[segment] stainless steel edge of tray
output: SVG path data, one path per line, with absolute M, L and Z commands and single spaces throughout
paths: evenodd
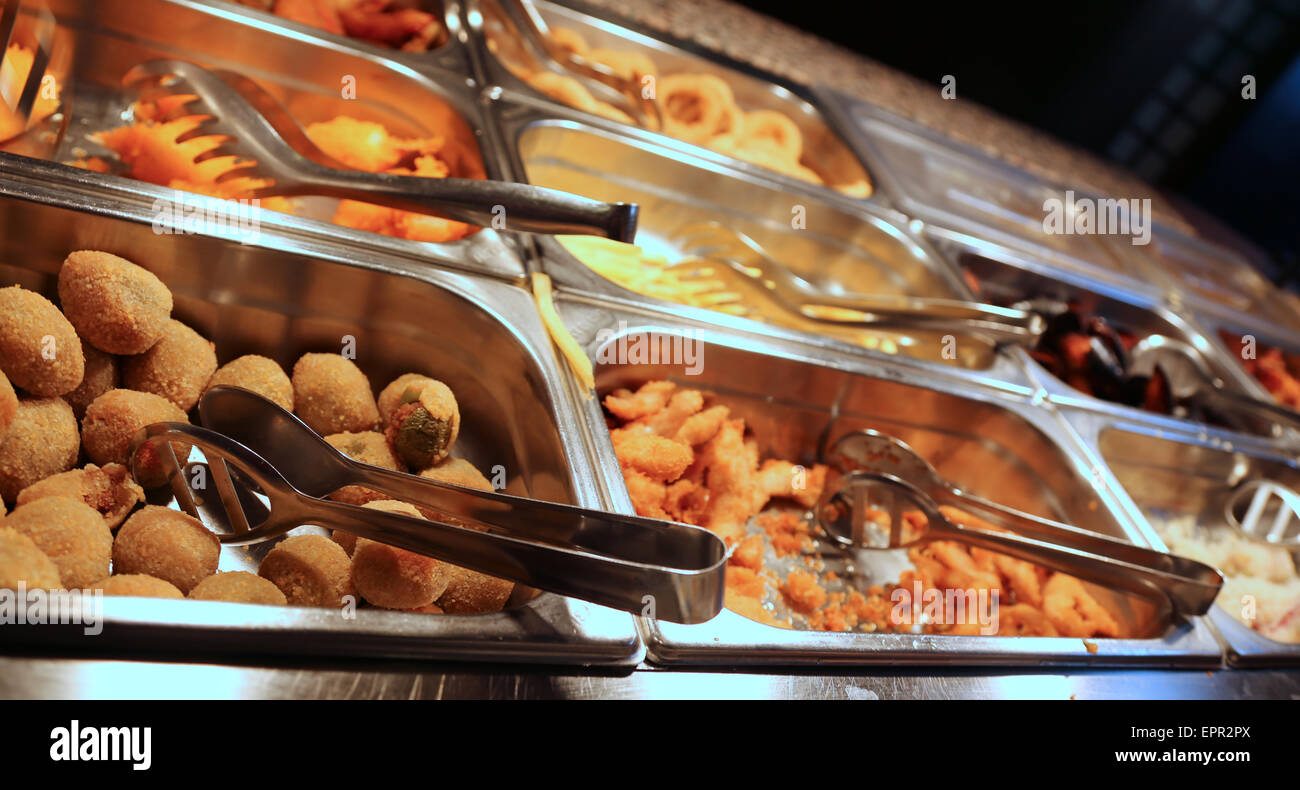
M 494 104 L 496 125 L 512 152 L 518 180 L 578 191 L 601 200 L 616 195 L 641 204 L 638 243 L 647 253 L 683 257 L 672 235 L 683 226 L 711 219 L 752 236 L 774 257 L 815 282 L 848 292 L 887 293 L 970 299 L 969 287 L 944 259 L 896 213 L 856 206 L 852 211 L 809 195 L 799 196 L 679 152 L 574 119 L 547 118 L 526 107 L 503 100 Z M 998 380 L 1020 388 L 1029 386 L 1022 358 L 999 352 L 990 341 L 959 335 L 949 344 L 941 333 L 866 331 L 852 333 L 789 320 L 789 315 L 769 307 L 774 320 L 785 320 L 786 326 L 673 303 L 631 291 L 592 270 L 554 238 L 537 238 L 534 247 L 539 263 L 561 289 L 676 312 L 698 322 L 717 324 L 864 355 L 907 356 L 944 373 L 982 381 Z M 791 228 L 792 207 L 800 209 L 803 226 Z
M 1257 356 L 1270 348 L 1278 348 L 1291 360 L 1300 360 L 1300 332 L 1269 324 L 1259 316 L 1224 310 L 1214 310 L 1210 305 L 1199 303 L 1187 306 L 1208 339 L 1222 354 L 1230 369 L 1238 375 L 1244 389 L 1265 402 L 1275 402 L 1274 396 L 1244 368 L 1243 361 L 1247 348 L 1241 341 L 1248 335 L 1254 339 L 1253 348 Z M 1289 366 L 1293 374 L 1300 373 L 1294 366 Z
M 829 186 L 815 184 L 646 129 L 573 109 L 540 93 L 510 71 L 489 46 L 489 28 L 503 24 L 500 8 L 493 0 L 465 0 L 463 26 L 471 31 L 482 82 L 491 91 L 550 114 L 564 108 L 564 117 L 576 117 L 587 123 L 666 146 L 775 185 L 790 192 L 814 194 L 824 200 L 850 206 L 868 204 L 890 209 L 895 202 L 846 139 L 848 130 L 839 126 L 839 119 L 828 113 L 812 90 L 716 52 L 655 32 L 641 30 L 622 20 L 612 21 L 596 17 L 597 12 L 543 0 L 533 2 L 542 16 L 552 25 L 573 27 L 589 37 L 594 45 L 609 45 L 648 55 L 662 67 L 675 72 L 706 73 L 726 78 L 741 103 L 752 109 L 771 109 L 787 114 L 800 128 L 806 141 L 816 149 L 817 165 L 827 172 L 845 172 L 855 178 L 863 174 L 872 184 L 872 194 L 865 199 L 851 196 Z
M 502 466 L 510 493 L 601 508 L 605 500 L 586 450 L 584 418 L 577 411 L 529 292 L 510 283 L 450 271 L 374 252 L 363 257 L 329 237 L 288 226 L 267 228 L 247 243 L 212 235 L 154 233 L 150 197 L 107 191 L 58 171 L 39 178 L 0 178 L 0 273 L 5 283 L 50 293 L 54 275 L 69 250 L 102 248 L 147 266 L 175 291 L 175 315 L 215 341 L 220 360 L 255 351 L 289 366 L 303 352 L 337 348 L 341 337 L 351 335 L 357 343 L 359 363 L 375 384 L 407 370 L 435 370 L 459 393 L 464 425 L 458 451 L 482 470 Z M 104 633 L 90 639 L 79 626 L 40 626 L 7 631 L 9 642 L 55 643 L 130 653 L 153 650 L 196 651 L 203 653 L 297 653 L 564 664 L 631 666 L 640 662 L 645 652 L 632 615 L 519 587 L 506 611 L 482 615 L 422 615 L 362 608 L 349 620 L 340 613 L 302 608 L 195 602 L 149 602 L 115 597 L 104 600 Z M 255 570 L 260 551 L 227 546 L 222 555 L 222 570 Z
M 1140 524 L 1143 537 L 1153 548 L 1171 550 L 1164 531 L 1188 528 L 1194 522 L 1200 529 L 1231 529 L 1220 520 L 1216 523 L 1205 513 L 1207 501 L 1218 487 L 1244 477 L 1258 476 L 1300 488 L 1300 460 L 1267 442 L 1218 431 L 1197 432 L 1148 420 L 1136 420 L 1068 407 L 1061 410 L 1097 465 L 1098 473 L 1112 476 L 1124 506 Z M 1225 645 L 1228 664 L 1235 666 L 1300 666 L 1300 645 L 1273 640 L 1233 617 L 1223 606 L 1235 593 L 1228 585 L 1207 616 Z M 1292 560 L 1300 565 L 1300 552 L 1291 550 Z M 1215 564 L 1209 556 L 1201 560 Z M 1236 593 L 1251 591 L 1247 586 Z M 1180 544 L 1172 546 L 1178 554 Z
M 1222 338 L 1208 336 L 1199 317 L 1177 310 L 1152 294 L 1130 292 L 1117 285 L 1049 267 L 1031 255 L 957 231 L 931 225 L 923 231 L 933 246 L 955 267 L 981 280 L 985 298 L 993 298 L 993 290 L 1015 295 L 1010 300 L 1040 296 L 1079 299 L 1087 313 L 1105 318 L 1114 328 L 1132 333 L 1139 338 L 1158 333 L 1187 343 L 1197 349 L 1215 375 L 1222 379 L 1229 390 L 1271 402 L 1271 398 L 1226 350 Z M 1022 349 L 1006 349 L 1003 353 L 1020 356 L 1032 380 L 1054 402 L 1110 414 L 1118 418 L 1134 420 L 1146 419 L 1191 431 L 1199 430 L 1202 424 L 1175 416 L 1157 414 L 1083 393 L 1047 370 Z M 1295 445 L 1300 438 L 1286 432 L 1275 441 Z
M 676 314 L 586 294 L 559 293 L 556 306 L 581 346 L 596 360 L 597 391 L 664 377 L 721 395 L 750 420 L 761 414 L 770 431 L 754 430 L 758 441 L 781 444 L 774 456 L 805 465 L 815 459 L 818 434 L 830 428 L 827 420 L 855 427 L 874 425 L 901 433 L 914 447 L 960 447 L 955 456 L 940 452 L 939 471 L 968 489 L 1015 506 L 1059 517 L 1145 545 L 1143 535 L 1104 475 L 1098 475 L 1055 408 L 1030 394 L 940 376 L 905 359 L 882 359 L 841 353 L 693 321 Z M 859 665 L 863 664 L 1220 666 L 1222 650 L 1203 618 L 1145 622 L 1150 638 L 1090 639 L 795 631 L 764 624 L 727 610 L 708 624 L 683 626 L 641 619 L 652 661 L 668 665 Z M 699 377 L 689 376 L 683 366 L 605 363 L 601 349 L 616 349 L 619 339 L 654 330 L 704 343 Z M 591 451 L 611 503 L 619 512 L 633 512 L 599 400 L 591 397 L 582 404 Z M 875 389 L 870 404 L 849 398 L 831 418 L 834 400 Z M 1130 613 L 1150 605 L 1128 601 Z M 960 442 L 943 444 L 960 434 Z
M 132 100 L 119 82 L 129 67 L 152 58 L 171 57 L 193 60 L 207 66 L 230 69 L 255 80 L 284 103 L 301 123 L 308 123 L 343 115 L 383 123 L 396 135 L 427 136 L 434 131 L 481 158 L 490 178 L 504 178 L 474 80 L 467 66 L 456 72 L 430 65 L 417 68 L 385 49 L 337 36 L 314 37 L 263 14 L 250 17 L 232 4 L 169 0 L 54 0 L 50 4 L 60 24 L 59 39 L 71 73 L 62 76 L 63 108 L 43 126 L 5 147 L 8 152 L 59 163 L 96 155 L 112 162 L 116 156 L 86 139 L 86 135 L 125 123 L 121 114 Z M 305 197 L 297 200 L 300 214 L 292 221 L 321 235 L 333 235 L 345 244 L 407 258 L 423 258 L 464 270 L 517 281 L 524 276 L 515 236 L 486 227 L 468 238 L 446 243 L 415 242 L 329 223 L 336 201 Z M 87 177 L 115 187 L 152 193 L 161 200 L 207 199 L 194 194 L 150 185 L 121 176 L 82 171 Z M 347 75 L 356 79 L 356 99 L 343 98 L 342 81 Z M 69 171 L 79 169 L 57 163 L 53 167 Z
M 469 34 L 462 25 L 462 2 L 458 0 L 419 0 L 414 6 L 437 16 L 446 27 L 446 37 L 442 44 L 423 52 L 409 52 L 368 42 L 362 39 L 337 34 L 229 0 L 176 0 L 187 4 L 207 6 L 227 17 L 255 27 L 278 27 L 292 32 L 296 37 L 320 41 L 324 45 L 341 44 L 372 53 L 374 57 L 393 60 L 416 70 L 434 68 L 469 75 L 472 67 Z
M 1145 259 L 1124 248 L 1129 242 L 1109 235 L 1047 234 L 1043 226 L 1047 199 L 1065 201 L 1067 191 L 1073 191 L 1075 200 L 1099 198 L 1085 189 L 1054 184 L 952 140 L 935 131 L 865 101 L 823 87 L 817 90 L 824 106 L 837 106 L 836 113 L 847 119 L 848 140 L 876 176 L 886 183 L 898 209 L 909 216 L 955 229 L 1025 251 L 1051 267 L 1074 272 L 1158 299 L 1169 289 L 1169 279 Z

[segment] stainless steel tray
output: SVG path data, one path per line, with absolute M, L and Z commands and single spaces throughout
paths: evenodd
M 1294 455 L 1283 454 L 1270 444 L 1214 430 L 1191 432 L 1066 408 L 1064 414 L 1108 474 L 1113 474 L 1140 516 L 1144 538 L 1154 547 L 1168 548 L 1152 523 L 1165 518 L 1192 517 L 1207 528 L 1215 526 L 1201 514 L 1213 489 L 1245 476 L 1259 476 L 1294 487 L 1300 484 L 1300 465 Z M 1229 664 L 1244 666 L 1300 664 L 1300 645 L 1283 643 L 1268 638 L 1249 628 L 1216 604 L 1208 616 L 1226 644 Z M 1300 552 L 1293 552 L 1293 559 L 1300 563 Z
M 808 195 L 798 197 L 767 183 L 715 167 L 688 154 L 574 120 L 546 119 L 527 108 L 504 101 L 496 103 L 496 118 L 521 180 L 605 199 L 614 196 L 641 204 L 637 243 L 650 253 L 682 258 L 672 234 L 688 224 L 711 220 L 742 231 L 758 241 L 772 256 L 832 292 L 891 293 L 968 299 L 970 290 L 939 255 L 896 214 L 857 206 L 851 211 Z M 916 358 L 972 378 L 997 379 L 1014 386 L 1028 386 L 1022 361 L 996 352 L 991 343 L 972 337 L 961 337 L 945 344 L 942 333 L 865 332 L 876 345 L 863 347 L 810 322 L 795 322 L 778 308 L 770 314 L 784 326 L 671 303 L 632 292 L 596 273 L 552 238 L 536 239 L 541 266 L 562 289 L 670 310 L 696 320 L 858 353 L 895 353 Z M 801 213 L 802 227 L 792 227 L 795 211 Z
M 940 472 L 973 491 L 1005 503 L 1070 521 L 1080 526 L 1141 542 L 1143 538 L 1103 476 L 1096 476 L 1061 416 L 1028 393 L 1009 392 L 994 381 L 984 385 L 936 374 L 912 362 L 838 353 L 703 323 L 646 306 L 613 302 L 596 296 L 563 293 L 557 299 L 559 310 L 581 345 L 597 362 L 597 390 L 668 377 L 690 386 L 721 393 L 726 402 L 755 422 L 762 453 L 809 464 L 824 432 L 832 424 L 846 428 L 875 426 L 900 435 L 938 464 Z M 793 631 L 764 625 L 727 610 L 708 624 L 688 626 L 642 621 L 652 660 L 667 664 L 767 664 L 776 665 L 896 663 L 963 664 L 1109 665 L 1139 663 L 1162 665 L 1219 665 L 1222 651 L 1201 618 L 1174 623 L 1161 619 L 1148 604 L 1123 600 L 1139 623 L 1145 616 L 1150 638 L 1095 640 L 1095 655 L 1081 639 L 947 636 Z M 699 376 L 688 376 L 683 365 L 604 363 L 601 349 L 614 346 L 622 336 L 646 330 L 680 333 L 703 343 Z M 597 474 L 617 509 L 632 511 L 599 401 L 591 399 L 582 404 Z
M 1225 311 L 1211 311 L 1210 305 L 1198 303 L 1189 309 L 1208 339 L 1222 353 L 1230 368 L 1240 376 L 1244 389 L 1265 402 L 1274 402 L 1274 398 L 1262 384 L 1244 370 L 1242 355 L 1246 347 L 1239 342 L 1242 337 L 1249 335 L 1255 339 L 1255 354 L 1261 354 L 1266 348 L 1275 347 L 1281 349 L 1286 356 L 1300 359 L 1300 331 L 1293 331 L 1284 326 L 1269 323 L 1262 316 Z
M 592 46 L 639 53 L 650 57 L 662 73 L 706 73 L 724 78 L 731 86 L 738 104 L 748 109 L 778 110 L 797 124 L 804 138 L 806 156 L 821 173 L 841 173 L 840 184 L 866 176 L 874 187 L 868 199 L 853 198 L 831 187 L 819 186 L 645 129 L 579 112 L 578 117 L 589 123 L 668 146 L 795 192 L 817 194 L 825 200 L 854 204 L 867 203 L 888 207 L 893 201 L 845 141 L 845 132 L 823 110 L 813 92 L 804 87 L 687 42 L 602 19 L 584 11 L 545 0 L 536 0 L 535 6 L 551 27 L 568 27 L 580 33 Z M 499 93 L 550 112 L 565 106 L 545 96 L 513 74 L 501 57 L 503 52 L 520 50 L 513 43 L 520 35 L 494 0 L 465 0 L 465 27 L 473 32 L 483 81 Z
M 1214 374 L 1231 390 L 1269 400 L 1266 392 L 1246 374 L 1237 361 L 1225 354 L 1223 344 L 1209 339 L 1193 316 L 1180 314 L 1153 295 L 1129 292 L 1120 287 L 1047 266 L 1031 256 L 961 233 L 930 225 L 924 232 L 935 248 L 957 268 L 973 273 L 981 282 L 985 297 L 998 304 L 1038 296 L 1081 301 L 1089 313 L 1103 317 L 1115 327 L 1142 337 L 1157 333 L 1186 342 L 1199 350 Z M 1159 415 L 1127 405 L 1103 400 L 1081 392 L 1058 378 L 1022 350 L 1010 348 L 1003 353 L 1021 355 L 1037 383 L 1041 385 L 1053 402 L 1074 405 L 1132 419 L 1146 419 L 1195 430 L 1199 423 L 1167 415 Z
M 464 69 L 449 71 L 430 63 L 417 70 L 393 51 L 336 36 L 305 36 L 302 26 L 280 24 L 277 17 L 243 11 L 226 3 L 200 3 L 183 0 L 53 0 L 49 5 L 59 21 L 59 52 L 63 60 L 63 112 L 3 150 L 57 162 L 106 153 L 85 138 L 89 134 L 120 125 L 132 97 L 120 87 L 120 80 L 131 66 L 153 58 L 173 57 L 233 70 L 252 78 L 283 102 L 300 122 L 307 123 L 343 115 L 384 123 L 396 135 L 424 136 L 436 129 L 483 156 L 490 177 L 500 178 L 476 88 Z M 337 200 L 303 199 L 295 224 L 380 253 L 431 260 L 463 270 L 516 279 L 524 275 L 512 237 L 487 227 L 467 239 L 441 244 L 414 242 L 329 224 Z M 160 199 L 175 200 L 176 191 L 132 181 Z M 356 99 L 342 98 L 342 80 L 350 75 L 356 79 Z M 113 175 L 92 174 L 96 181 L 123 186 L 126 179 Z
M 504 468 L 510 493 L 595 507 L 604 503 L 585 449 L 585 434 L 528 291 L 500 281 L 456 274 L 371 252 L 363 260 L 327 236 L 308 234 L 270 218 L 250 243 L 203 235 L 166 235 L 153 232 L 151 200 L 59 178 L 65 173 L 23 173 L 30 160 L 0 160 L 0 281 L 51 294 L 57 269 L 69 250 L 92 248 L 118 253 L 151 269 L 171 287 L 177 300 L 174 314 L 214 341 L 221 360 L 256 351 L 289 366 L 301 353 L 338 348 L 346 334 L 355 338 L 359 364 L 375 384 L 408 370 L 433 370 L 457 392 L 465 421 L 459 449 L 481 469 Z M 505 612 L 472 616 L 434 616 L 360 609 L 352 620 L 332 611 L 179 601 L 174 606 L 113 598 L 104 600 L 104 633 L 87 643 L 79 626 L 7 629 L 7 641 L 72 641 L 89 651 L 104 648 L 138 650 L 199 645 L 242 652 L 313 653 L 547 663 L 630 665 L 640 662 L 644 651 L 630 614 L 523 589 Z M 222 551 L 225 568 L 250 568 L 257 560 L 243 549 L 229 547 Z
M 836 106 L 835 113 L 847 118 L 848 141 L 885 184 L 898 209 L 908 215 L 1024 251 L 1052 267 L 1071 271 L 1157 298 L 1164 292 L 1163 278 L 1142 259 L 1124 248 L 1132 246 L 1126 238 L 1097 235 L 1051 234 L 1044 231 L 1045 200 L 1065 201 L 1067 190 L 1075 192 L 1075 199 L 1097 197 L 1082 189 L 1053 184 L 959 144 L 926 127 L 907 120 L 867 102 L 827 89 L 820 90 L 824 106 Z

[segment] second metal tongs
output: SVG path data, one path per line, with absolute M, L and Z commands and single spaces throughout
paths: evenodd
M 1204 614 L 1214 602 L 1224 580 L 1220 572 L 1204 563 L 1142 547 L 999 505 L 957 488 L 903 442 L 871 429 L 842 435 L 824 455 L 843 475 L 825 490 L 815 512 L 820 526 L 832 539 L 846 546 L 867 549 L 896 549 L 939 540 L 955 540 L 1037 564 L 1111 588 L 1126 591 L 1147 599 L 1166 600 L 1175 612 L 1188 615 Z M 1010 532 L 996 531 L 953 522 L 940 508 L 941 503 L 969 511 Z M 909 520 L 903 517 L 904 512 L 920 513 Z
M 845 327 L 875 327 L 881 329 L 963 333 L 981 335 L 997 343 L 1013 344 L 1033 348 L 1048 327 L 1045 318 L 1036 312 L 954 299 L 872 294 L 832 295 L 825 293 L 770 256 L 759 243 L 744 233 L 711 221 L 688 225 L 674 233 L 674 239 L 691 259 L 673 265 L 678 272 L 691 269 L 703 275 L 723 270 L 734 275 L 730 279 L 755 289 L 787 310 L 807 320 Z
M 139 64 L 130 70 L 123 81 L 140 91 L 142 100 L 184 97 L 183 102 L 168 104 L 161 120 L 201 116 L 196 128 L 177 137 L 177 143 L 210 135 L 227 139 L 195 157 L 196 162 L 232 156 L 231 169 L 215 179 L 218 184 L 237 179 L 257 179 L 269 182 L 246 193 L 247 198 L 313 196 L 352 199 L 418 213 L 426 213 L 481 226 L 493 226 L 499 219 L 505 229 L 532 233 L 597 235 L 626 243 L 635 240 L 638 204 L 603 202 L 557 190 L 519 183 L 467 178 L 431 178 L 352 170 L 319 149 L 286 110 L 256 83 L 230 71 L 210 71 L 187 61 L 163 59 Z
M 626 516 L 458 486 L 360 463 L 339 452 L 297 418 L 269 400 L 240 388 L 217 386 L 206 392 L 199 405 L 203 427 L 178 422 L 149 425 L 134 440 L 132 466 L 174 456 L 174 447 L 194 446 L 203 454 L 231 530 L 218 536 L 224 544 L 245 545 L 271 540 L 298 526 L 315 525 L 336 529 L 534 587 L 612 607 L 673 622 L 700 623 L 715 617 L 722 609 L 726 546 L 716 535 L 699 527 L 636 516 Z M 348 485 L 361 485 L 420 508 L 426 519 L 331 501 L 323 497 Z M 179 505 L 202 520 L 186 475 L 178 474 L 179 462 L 170 477 Z

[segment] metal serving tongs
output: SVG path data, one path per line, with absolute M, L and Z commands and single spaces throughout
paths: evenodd
M 1244 414 L 1278 428 L 1287 428 L 1300 433 L 1300 416 L 1288 409 L 1228 390 L 1221 379 L 1214 374 L 1201 354 L 1190 344 L 1159 334 L 1153 334 L 1138 342 L 1129 353 L 1129 375 L 1153 376 L 1157 368 L 1163 373 L 1171 394 L 1176 400 L 1194 404 L 1227 420 Z
M 1150 599 L 1167 600 L 1176 612 L 1189 615 L 1204 614 L 1211 606 L 1224 580 L 1220 572 L 1203 563 L 1137 546 L 1085 530 L 1004 507 L 961 490 L 942 477 L 905 443 L 871 429 L 840 436 L 824 457 L 844 473 L 834 485 L 828 485 L 817 506 L 816 518 L 824 533 L 842 545 L 870 549 L 898 549 L 938 540 L 955 540 L 1036 563 L 1073 576 Z M 993 531 L 954 523 L 939 508 L 944 503 L 976 514 L 1012 532 Z M 903 512 L 919 512 L 921 518 L 904 519 Z
M 177 137 L 177 143 L 205 136 L 224 136 L 227 140 L 195 157 L 196 162 L 233 156 L 230 170 L 217 177 L 216 184 L 243 178 L 270 180 L 271 184 L 248 191 L 247 198 L 307 195 L 350 199 L 487 226 L 499 217 L 507 229 L 529 233 L 597 235 L 629 243 L 635 238 L 638 209 L 636 204 L 602 202 L 560 191 L 526 184 L 478 179 L 418 177 L 350 170 L 320 150 L 276 100 L 250 80 L 230 72 L 208 70 L 193 63 L 162 58 L 133 66 L 123 81 L 138 90 L 145 101 L 171 96 L 193 97 L 168 107 L 161 120 L 205 115 L 194 129 Z
M 500 5 L 524 37 L 526 44 L 543 63 L 543 68 L 558 72 L 567 70 L 608 89 L 623 100 L 641 126 L 655 132 L 661 130 L 661 117 L 655 101 L 643 90 L 643 86 L 616 73 L 606 65 L 583 57 L 560 46 L 552 36 L 547 23 L 530 0 L 500 0 Z
M 715 534 L 697 527 L 642 517 L 621 515 L 466 488 L 355 462 L 336 450 L 293 415 L 261 396 L 234 387 L 214 387 L 203 397 L 199 410 L 206 428 L 183 423 L 155 423 L 136 435 L 132 453 L 133 472 L 145 459 L 174 457 L 173 447 L 189 445 L 201 450 L 233 531 L 218 536 L 225 544 L 246 545 L 273 539 L 298 526 L 315 525 L 337 529 L 541 589 L 642 615 L 652 605 L 656 619 L 695 624 L 712 618 L 722 610 L 726 546 Z M 322 498 L 346 485 L 361 485 L 446 516 L 441 520 L 428 520 L 336 502 Z M 169 475 L 180 506 L 199 517 L 187 476 L 178 467 Z
M 828 295 L 767 254 L 760 244 L 746 234 L 713 221 L 685 225 L 674 234 L 674 239 L 691 258 L 671 267 L 690 276 L 707 277 L 721 270 L 735 275 L 727 279 L 757 290 L 789 311 L 808 320 L 845 327 L 875 327 L 883 329 L 967 333 L 985 336 L 996 342 L 1034 347 L 1047 327 L 1045 319 L 1035 312 L 960 300 L 905 296 L 855 294 L 851 296 Z
M 33 22 L 31 31 L 33 63 L 24 81 L 15 87 L 0 79 L 0 111 L 7 112 L 19 121 L 17 135 L 27 130 L 47 70 L 51 61 L 56 21 L 46 5 L 39 0 L 3 0 L 0 10 L 0 63 L 4 60 L 10 44 L 16 42 L 19 23 L 20 6 L 26 6 Z M 12 94 L 8 89 L 16 87 Z

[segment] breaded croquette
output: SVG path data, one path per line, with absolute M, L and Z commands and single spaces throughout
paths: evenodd
M 91 587 L 100 590 L 105 596 L 121 596 L 184 599 L 185 595 L 171 583 L 155 577 L 143 574 L 122 574 L 107 577 Z
M 17 590 L 20 583 L 28 589 L 62 589 L 63 585 L 56 564 L 26 535 L 0 523 L 0 589 Z
M 103 394 L 89 406 L 82 424 L 83 431 L 82 440 L 85 451 L 90 460 L 102 466 L 113 463 L 121 464 L 130 469 L 130 448 L 133 435 L 146 425 L 158 422 L 189 422 L 185 412 L 169 400 L 159 395 L 126 389 L 116 389 Z M 136 477 L 140 485 L 150 488 L 163 482 L 164 468 L 155 456 L 139 460 Z M 184 462 L 186 458 L 178 453 L 178 460 Z
M 105 392 L 117 388 L 120 384 L 119 362 L 116 356 L 101 351 L 82 339 L 82 349 L 85 360 L 85 371 L 81 383 L 73 390 L 61 396 L 69 403 L 78 421 L 82 419 L 89 404 Z
M 13 502 L 22 490 L 47 477 L 70 469 L 76 462 L 80 444 L 75 417 L 70 406 L 59 397 L 46 398 L 25 398 L 20 400 L 17 413 L 9 428 L 0 439 L 0 496 L 6 502 Z
M 107 353 L 126 355 L 144 353 L 164 335 L 173 305 L 172 294 L 165 284 L 150 272 L 118 256 L 98 251 L 77 251 L 68 255 L 59 273 L 58 292 L 64 312 L 79 334 L 98 349 Z
M 61 580 L 69 589 L 83 588 L 109 574 L 113 540 L 112 534 L 98 513 L 83 503 L 67 498 L 47 498 L 21 505 L 4 518 L 4 526 L 18 531 L 30 538 L 58 567 Z
M 290 605 L 338 608 L 344 604 L 343 597 L 354 594 L 351 579 L 351 562 L 346 552 L 336 543 L 319 535 L 298 535 L 289 537 L 272 548 L 260 565 L 258 574 L 271 582 L 283 593 Z
M 84 360 L 79 339 L 73 327 L 55 305 L 41 295 L 16 286 L 0 289 L 0 369 L 14 385 L 34 396 L 45 397 L 57 396 L 74 390 L 82 380 L 84 373 Z
M 459 433 L 460 419 L 459 407 L 453 393 L 445 383 L 431 379 L 423 379 L 407 384 L 402 390 L 397 402 L 390 411 L 384 427 L 385 436 L 398 459 L 413 468 L 425 468 L 436 464 L 447 457 Z
M 405 471 L 394 455 L 383 434 L 373 431 L 366 432 L 333 434 L 324 437 L 329 444 L 353 460 L 395 471 Z M 361 486 L 346 486 L 328 496 L 333 500 L 359 506 L 371 501 L 388 498 L 387 495 Z
M 4 436 L 16 416 L 18 409 L 18 398 L 11 384 L 4 373 L 0 370 L 0 439 Z
M 119 531 L 112 548 L 113 568 L 117 573 L 143 573 L 169 582 L 187 594 L 202 580 L 216 572 L 219 560 L 220 546 L 219 539 L 198 520 L 184 513 L 163 507 L 150 505 L 143 508 L 129 518 Z
M 352 554 L 351 575 L 353 585 L 359 595 L 372 604 L 390 609 L 412 609 L 434 603 L 446 590 L 451 578 L 451 566 L 437 559 L 359 537 Z M 390 500 L 378 500 L 363 507 L 421 518 L 419 511 L 409 504 Z
M 144 501 L 144 491 L 133 479 L 124 465 L 113 463 L 101 468 L 91 463 L 80 469 L 76 469 L 50 476 L 22 490 L 17 496 L 16 504 L 20 506 L 39 499 L 53 497 L 63 497 L 80 501 L 97 511 L 110 529 L 116 529 L 136 505 Z
M 435 465 L 420 472 L 421 477 L 438 481 L 489 492 L 495 490 L 490 481 L 471 463 L 463 459 L 449 457 Z
M 296 413 L 307 425 L 322 436 L 345 432 L 373 431 L 378 424 L 379 414 L 368 379 L 352 361 L 338 354 L 322 353 L 309 353 L 303 355 L 294 366 L 292 376 Z
M 217 369 L 217 359 L 213 344 L 188 326 L 172 318 L 167 324 L 163 334 L 153 346 L 143 353 L 123 359 L 121 373 L 123 386 L 128 389 L 156 394 L 164 397 L 186 412 L 193 408 L 207 383 Z
M 252 573 L 241 571 L 219 572 L 205 578 L 192 588 L 186 597 L 193 600 L 202 600 L 271 605 L 286 605 L 286 597 L 273 583 Z
M 203 390 L 205 392 L 215 386 L 233 386 L 245 389 L 267 398 L 288 411 L 294 411 L 294 395 L 292 382 L 281 366 L 272 359 L 260 355 L 248 354 L 237 358 L 221 366 L 213 373 Z

